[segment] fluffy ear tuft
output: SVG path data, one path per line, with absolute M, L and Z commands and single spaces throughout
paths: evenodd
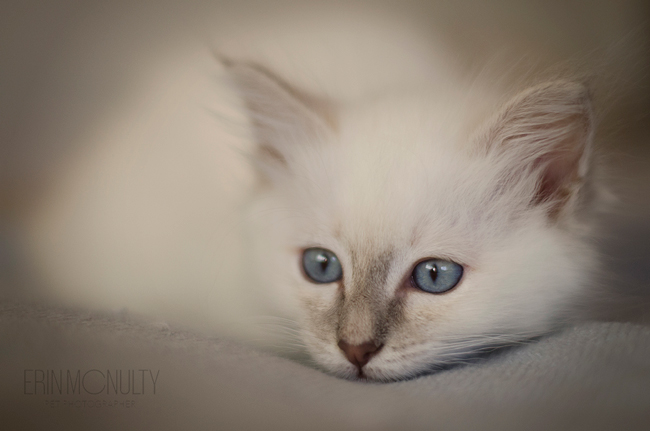
M 255 160 L 262 173 L 271 177 L 283 172 L 290 172 L 292 155 L 301 148 L 323 141 L 334 131 L 336 124 L 331 106 L 326 101 L 318 99 L 289 85 L 270 71 L 258 65 L 232 62 L 221 59 L 242 98 L 249 115 L 257 144 Z
M 533 87 L 516 96 L 490 121 L 486 130 L 481 136 L 479 146 L 484 154 L 493 156 L 503 164 L 508 182 L 535 181 L 534 195 L 529 198 L 532 205 L 546 204 L 551 217 L 557 217 L 570 202 L 574 202 L 589 172 L 592 138 L 594 125 L 589 92 L 584 85 L 566 81 L 555 81 Z

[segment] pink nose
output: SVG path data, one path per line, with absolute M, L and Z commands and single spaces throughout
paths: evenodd
M 343 351 L 345 355 L 350 362 L 361 370 L 362 367 L 366 365 L 369 361 L 383 346 L 383 344 L 377 343 L 370 341 L 357 345 L 352 345 L 341 339 L 338 344 L 339 348 Z

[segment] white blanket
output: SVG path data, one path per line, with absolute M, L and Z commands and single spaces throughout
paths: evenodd
M 130 318 L 4 302 L 0 306 L 0 421 L 3 429 L 102 429 L 335 430 L 450 430 L 650 430 L 650 328 L 631 324 L 609 323 L 586 323 L 534 342 L 496 353 L 481 361 L 412 380 L 388 384 L 375 384 L 340 380 L 296 362 L 262 353 L 232 342 Z M 122 386 L 115 382 L 121 376 Z

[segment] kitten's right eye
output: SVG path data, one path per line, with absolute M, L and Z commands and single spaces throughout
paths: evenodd
M 304 251 L 302 261 L 304 271 L 307 276 L 312 282 L 321 284 L 334 282 L 342 279 L 342 267 L 336 255 L 332 252 L 328 250 L 320 248 L 309 248 Z
M 431 259 L 422 262 L 417 265 L 413 271 L 412 276 L 412 280 L 417 287 L 426 292 L 437 294 L 446 292 L 450 290 L 458 284 L 463 274 L 463 267 L 453 262 L 441 259 Z

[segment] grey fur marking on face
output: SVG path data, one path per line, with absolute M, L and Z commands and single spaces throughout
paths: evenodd
M 377 253 L 357 252 L 351 252 L 352 271 L 351 282 L 341 289 L 341 299 L 337 303 L 337 318 L 336 334 L 339 339 L 351 340 L 357 343 L 372 340 L 380 344 L 387 337 L 390 327 L 398 323 L 401 315 L 399 306 L 400 300 L 389 293 L 395 291 L 392 287 L 386 285 L 394 256 L 393 251 L 385 251 Z

